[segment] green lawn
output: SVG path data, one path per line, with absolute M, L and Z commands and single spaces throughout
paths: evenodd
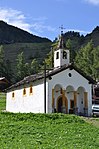
M 0 112 L 0 149 L 99 149 L 99 128 L 87 122 L 79 116 L 62 114 L 31 114 L 33 113 L 27 114 L 16 114 L 10 113 Z M 99 120 L 98 118 L 97 121 Z

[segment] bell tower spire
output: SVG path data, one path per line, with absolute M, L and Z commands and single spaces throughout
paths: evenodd
M 66 48 L 63 37 L 63 31 L 65 28 L 64 29 L 62 24 L 61 27 L 58 27 L 61 29 L 61 33 L 59 39 L 58 48 Z
M 64 40 L 63 33 L 63 29 L 66 29 L 62 27 L 64 26 L 63 25 L 59 28 L 61 29 L 61 33 L 59 38 L 59 42 L 58 43 L 57 48 L 54 52 L 54 68 L 59 67 L 60 67 L 65 64 L 68 65 L 69 63 L 69 51 L 70 50 L 66 49 L 66 46 Z

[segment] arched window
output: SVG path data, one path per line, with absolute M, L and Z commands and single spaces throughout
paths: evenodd
M 24 88 L 23 91 L 23 95 L 26 95 L 26 88 Z
M 33 92 L 33 88 L 34 87 L 30 86 L 30 94 L 34 93 Z
M 15 96 L 15 93 L 13 91 L 12 93 L 12 98 L 16 97 Z
M 63 59 L 67 59 L 67 52 L 65 51 L 63 51 Z
M 59 52 L 56 52 L 56 59 L 59 59 Z

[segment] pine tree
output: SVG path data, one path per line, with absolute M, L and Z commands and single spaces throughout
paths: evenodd
M 26 69 L 25 63 L 25 59 L 22 51 L 18 56 L 17 59 L 16 73 L 16 80 L 18 81 L 22 79 L 26 76 L 26 72 L 25 67 Z
M 94 47 L 93 53 L 94 57 L 93 68 L 93 74 L 95 79 L 99 81 L 99 46 L 95 48 Z
M 34 74 L 39 72 L 39 65 L 36 59 L 33 59 L 31 63 L 30 70 L 30 74 Z
M 96 57 L 98 56 L 96 56 L 98 53 L 99 48 L 98 50 L 95 49 L 92 41 L 91 41 L 89 42 L 88 42 L 86 46 L 81 48 L 77 54 L 75 60 L 76 65 L 86 73 L 86 74 L 91 76 L 95 79 L 97 74 L 97 70 L 96 69 L 98 66 L 97 62 L 98 64 L 98 59 Z M 96 52 L 97 50 L 97 54 Z

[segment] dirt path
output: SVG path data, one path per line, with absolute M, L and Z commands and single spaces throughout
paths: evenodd
M 94 126 L 99 128 L 99 117 L 97 118 L 91 118 L 87 117 L 89 118 L 85 117 L 82 117 L 85 121 L 93 125 Z

